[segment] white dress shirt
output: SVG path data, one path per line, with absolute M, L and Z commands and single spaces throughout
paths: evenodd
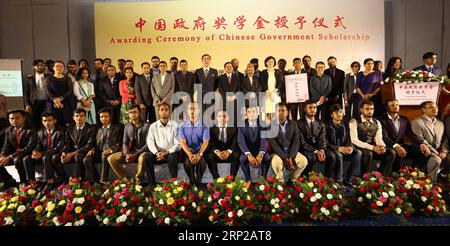
M 173 153 L 180 150 L 180 144 L 177 137 L 178 133 L 178 124 L 174 121 L 169 120 L 166 126 L 163 125 L 160 120 L 159 120 L 151 124 L 147 137 L 147 144 L 150 151 L 154 154 L 160 151 L 168 151 L 169 153 Z

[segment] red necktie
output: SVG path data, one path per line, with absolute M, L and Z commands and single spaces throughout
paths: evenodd
M 47 143 L 47 148 L 48 150 L 52 149 L 52 136 L 51 132 L 48 132 Z
M 17 141 L 16 152 L 20 150 L 20 129 L 17 129 L 16 140 Z

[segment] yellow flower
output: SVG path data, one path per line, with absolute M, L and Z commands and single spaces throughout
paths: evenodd
M 440 193 L 442 193 L 442 189 L 438 186 L 437 186 L 439 194 Z
M 234 183 L 230 183 L 232 184 L 227 184 L 227 188 L 232 189 L 234 187 Z
M 11 199 L 10 201 L 14 203 L 18 201 L 18 196 L 16 196 L 12 198 Z M 6 202 L 6 201 L 5 200 L 5 202 Z
M 30 195 L 33 195 L 37 192 L 33 189 L 29 189 L 27 193 Z
M 221 177 L 217 179 L 217 183 L 223 183 L 224 182 L 224 178 Z
M 0 208 L 0 212 L 3 212 L 6 208 L 8 206 L 4 205 L 1 207 Z
M 237 194 L 235 197 L 235 200 L 239 201 L 240 199 L 240 198 Z
M 83 190 L 81 189 L 77 189 L 75 192 L 76 195 L 81 195 L 83 192 Z
M 136 191 L 140 192 L 142 190 L 142 186 L 140 185 L 136 185 L 135 187 Z
M 426 179 L 425 181 L 426 183 L 430 183 L 431 182 L 430 179 Z
M 176 188 L 180 193 L 183 189 L 184 188 L 180 186 Z
M 311 188 L 315 185 L 311 182 L 307 182 L 309 183 L 307 185 Z
M 201 211 L 201 207 L 199 205 L 196 210 L 199 214 Z
M 50 212 L 54 210 L 55 208 L 55 204 L 53 203 L 49 203 L 47 206 L 47 210 Z
M 179 193 L 177 189 L 174 189 L 173 192 L 174 194 L 178 194 Z
M 413 177 L 417 176 L 417 173 L 416 172 L 412 172 L 411 174 Z
M 50 211 L 46 213 L 48 214 L 45 216 L 50 217 L 52 216 L 52 213 Z
M 248 190 L 245 188 L 241 189 L 246 193 Z
M 217 208 L 215 208 L 214 210 L 214 214 L 215 212 L 217 214 L 219 209 Z
M 118 186 L 117 186 L 113 189 L 116 191 L 117 191 L 121 188 Z
M 40 205 L 36 207 L 35 207 L 34 211 L 38 213 L 41 213 L 43 211 L 43 207 Z
M 8 205 L 8 209 L 14 209 L 16 207 L 16 203 L 12 203 Z
M 203 196 L 203 191 L 201 191 L 198 193 L 200 200 Z
M 211 215 L 207 218 L 212 222 L 214 218 L 212 215 Z
M 58 204 L 60 206 L 64 205 L 66 203 L 65 200 L 61 200 Z
M 171 196 L 169 199 L 168 197 L 167 203 L 168 205 L 172 205 L 174 202 L 174 200 Z
M 82 207 L 81 206 L 77 206 L 75 209 L 75 211 L 78 215 L 79 212 L 80 214 L 82 210 Z
M 171 197 L 171 193 L 170 192 L 165 194 L 167 198 L 170 198 Z

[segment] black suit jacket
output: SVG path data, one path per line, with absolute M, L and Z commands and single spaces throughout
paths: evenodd
M 244 76 L 241 83 L 241 91 L 245 94 L 247 94 L 249 92 L 254 92 L 258 97 L 260 90 L 261 92 L 261 86 L 260 79 L 257 77 L 253 76 L 252 83 L 251 85 L 250 80 L 250 79 L 248 76 Z
M 209 92 L 215 91 L 217 90 L 218 78 L 218 72 L 217 70 L 213 68 L 209 68 L 207 77 L 205 79 L 204 72 L 204 68 L 200 68 L 195 71 L 196 81 L 196 83 L 198 83 L 202 85 L 202 96 Z
M 36 136 L 37 140 L 36 148 L 33 150 L 40 152 L 43 156 L 48 155 L 53 155 L 59 153 L 63 148 L 65 143 L 64 140 L 64 130 L 60 129 L 56 127 L 53 129 L 51 145 L 50 150 L 48 147 L 48 134 L 46 129 L 42 128 L 38 131 Z
M 223 74 L 219 76 L 218 84 L 218 88 L 219 92 L 224 100 L 226 100 L 226 93 L 229 92 L 235 93 L 239 91 L 240 89 L 240 80 L 238 76 L 232 75 L 231 76 L 231 81 L 230 85 L 228 82 L 228 78 L 227 74 Z
M 24 103 L 26 106 L 29 105 L 33 105 L 35 100 L 36 100 L 37 95 L 37 87 L 35 75 L 37 73 L 30 74 L 32 75 L 27 76 L 26 81 L 24 87 Z M 44 84 L 48 77 L 48 75 L 46 74 L 44 74 Z
M 185 92 L 190 95 L 191 99 L 193 97 L 194 91 L 194 85 L 196 80 L 195 77 L 194 73 L 188 71 L 185 75 L 180 71 L 175 73 L 175 92 L 181 92 L 179 91 Z
M 75 124 L 72 124 L 67 127 L 65 133 L 65 143 L 64 147 L 62 151 L 66 153 L 74 151 L 78 152 L 84 155 L 90 150 L 95 147 L 95 128 L 87 123 L 85 125 L 81 131 L 80 137 L 78 137 L 77 132 L 77 128 Z
M 147 144 L 146 139 L 149 129 L 150 124 L 145 123 L 141 123 L 141 127 L 138 129 L 138 133 L 136 141 L 134 138 L 134 133 L 133 135 L 134 128 L 132 123 L 129 123 L 125 125 L 124 130 L 122 145 L 122 150 L 123 154 L 127 154 L 131 151 L 135 150 L 138 155 L 139 155 L 144 152 L 149 151 Z
M 278 70 L 276 69 L 275 71 L 276 85 L 275 87 L 277 88 L 282 101 L 285 101 L 286 99 L 286 94 L 284 84 L 284 78 L 282 77 L 282 73 Z M 260 75 L 260 79 L 262 90 L 262 92 L 266 92 L 268 89 L 268 73 L 266 68 L 265 70 L 261 71 Z
M 326 128 L 324 123 L 316 119 L 313 122 L 313 133 L 311 130 L 305 117 L 298 121 L 299 134 L 300 144 L 300 150 L 311 152 L 313 152 L 316 150 L 326 149 L 327 145 L 326 136 Z
M 113 153 L 118 152 L 122 146 L 122 142 L 124 130 L 124 125 L 122 124 L 111 124 L 110 127 L 109 131 L 108 140 L 107 138 L 109 148 L 108 149 L 112 150 Z M 102 126 L 99 126 L 97 129 L 95 140 L 97 148 L 97 150 L 100 146 L 100 144 L 102 136 Z
M 284 160 L 290 158 L 295 158 L 298 152 L 300 144 L 299 137 L 299 131 L 297 126 L 297 122 L 288 120 L 285 130 L 285 134 L 284 135 L 278 121 L 272 123 L 272 127 L 279 127 L 278 135 L 274 138 L 268 139 L 271 147 L 271 152 L 274 153 Z M 288 148 L 288 153 L 284 153 L 285 146 L 289 147 Z
M 24 157 L 30 154 L 35 147 L 36 143 L 35 131 L 24 126 L 21 130 L 19 136 L 20 141 L 19 142 L 19 148 L 17 148 L 17 132 L 13 126 L 11 126 L 5 129 L 5 137 L 3 145 L 1 152 L 2 155 L 7 156 L 11 155 L 13 159 L 16 157 Z
M 116 75 L 114 78 L 114 82 L 112 85 L 110 78 L 106 77 L 102 79 L 99 85 L 99 88 L 100 94 L 98 95 L 101 99 L 104 105 L 110 105 L 106 102 L 109 100 L 121 100 L 119 89 L 120 78 Z
M 138 75 L 135 78 L 135 89 L 136 97 L 138 104 L 143 104 L 148 107 L 152 107 L 153 105 L 153 98 L 151 92 L 151 85 L 153 76 L 151 72 L 149 76 L 149 81 L 147 81 L 144 74 Z
M 352 142 L 351 144 L 349 133 L 348 124 L 342 122 L 339 127 L 343 130 L 343 133 L 340 140 L 340 145 L 337 145 L 338 139 L 337 133 L 335 128 L 331 125 L 334 123 L 330 122 L 326 125 L 326 133 L 327 145 L 329 149 L 333 150 L 337 150 L 339 146 L 340 148 L 341 146 L 346 147 L 353 147 Z
M 395 127 L 393 123 L 389 118 L 387 114 L 383 114 L 383 116 L 379 119 L 382 126 L 383 141 L 384 141 L 388 148 L 393 148 L 393 145 L 397 144 L 404 145 L 404 136 L 408 136 L 412 143 L 417 146 L 421 144 L 420 142 L 412 131 L 410 121 L 404 116 L 400 116 L 400 122 L 399 133 L 396 132 Z
M 328 97 L 331 100 L 336 100 L 337 98 L 341 98 L 342 95 L 344 90 L 344 83 L 345 73 L 344 71 L 337 68 L 335 68 L 335 75 L 333 76 L 331 72 L 331 69 L 328 68 L 323 72 L 327 75 L 331 77 L 332 85 L 332 90 Z
M 226 141 L 225 143 L 219 140 L 220 136 L 220 130 L 217 126 L 213 126 L 215 127 L 210 128 L 210 134 L 209 149 L 213 152 L 216 150 L 222 151 L 230 149 L 230 150 L 234 152 L 240 150 L 238 149 L 237 140 L 237 129 L 234 127 L 226 127 Z

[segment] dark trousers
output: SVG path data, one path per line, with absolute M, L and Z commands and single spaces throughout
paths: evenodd
M 401 169 L 408 166 L 406 161 L 405 163 L 406 158 L 407 159 L 413 159 L 413 165 L 418 166 L 416 167 L 421 167 L 425 165 L 428 159 L 428 158 L 423 155 L 420 150 L 420 148 L 412 145 L 406 144 L 402 145 L 401 146 L 407 151 L 407 155 L 405 157 L 401 157 L 397 155 L 396 154 L 395 160 L 393 164 L 393 171 L 397 172 Z
M 377 171 L 381 172 L 384 176 L 391 176 L 393 163 L 394 163 L 396 154 L 394 150 L 389 148 L 386 148 L 386 152 L 385 153 L 380 155 L 368 149 L 360 149 L 362 152 L 362 165 L 363 173 L 369 173 L 367 172 Z M 373 162 L 374 159 L 381 160 L 381 163 L 379 168 L 377 169 L 376 163 Z
M 320 173 L 326 176 L 326 177 L 335 179 L 336 177 L 335 173 L 336 167 L 336 155 L 332 152 L 328 150 L 325 150 L 325 153 L 326 157 L 324 162 L 320 162 L 317 158 L 317 156 L 314 152 L 308 151 L 300 152 L 304 154 L 308 161 L 308 164 L 305 169 L 304 173 L 307 174 L 310 172 L 313 172 Z
M 22 183 L 24 183 L 27 181 L 27 177 L 25 168 L 23 160 L 24 159 L 22 156 L 17 156 L 11 161 L 10 159 L 8 164 L 7 162 L 7 165 L 13 163 L 19 175 L 21 184 Z M 7 172 L 7 171 L 5 167 L 0 167 L 0 177 L 2 182 L 6 182 L 14 178 Z
M 104 183 L 108 181 L 110 166 L 107 159 L 109 156 L 102 155 L 102 151 L 100 150 L 96 150 L 96 152 L 94 156 L 86 157 L 83 159 L 83 163 L 85 170 L 85 176 L 88 181 L 93 182 L 98 182 L 99 180 Z M 95 163 L 100 163 L 100 174 L 97 168 L 95 167 Z
M 89 164 L 93 163 L 93 156 L 87 157 L 85 153 L 78 152 L 68 163 L 60 164 L 61 166 L 65 165 L 69 163 L 75 163 L 75 173 L 72 173 L 71 177 L 76 177 L 81 179 L 82 180 L 86 180 L 85 169 L 85 163 Z M 67 175 L 64 169 L 62 169 L 64 172 L 63 176 L 66 178 L 65 181 L 67 181 L 67 176 Z M 60 159 L 62 154 L 58 154 L 56 158 Z
M 41 159 L 37 160 L 31 158 L 31 155 L 26 156 L 24 159 L 24 163 L 27 175 L 28 180 L 34 180 L 35 178 L 35 166 L 41 163 L 44 165 L 44 180 L 53 179 L 54 179 L 54 172 L 56 172 L 59 178 L 66 180 L 67 178 L 65 175 L 64 168 L 61 166 L 60 161 L 60 156 L 57 154 L 46 154 L 48 155 L 43 155 Z
M 5 182 L 5 183 L 9 181 L 14 180 L 13 178 L 8 172 L 5 167 L 1 166 L 0 169 L 0 182 Z
M 240 153 L 236 151 L 232 152 L 226 160 L 221 160 L 214 152 L 210 151 L 208 151 L 206 157 L 208 167 L 214 179 L 216 179 L 220 177 L 219 173 L 218 172 L 218 162 L 229 162 L 231 166 L 230 171 L 230 175 L 235 177 L 236 176 L 239 169 L 239 161 Z
M 42 120 L 41 115 L 46 109 L 46 103 L 47 103 L 44 99 L 43 101 L 39 100 L 35 100 L 33 104 L 32 106 L 31 104 L 32 111 L 31 118 L 32 124 L 35 129 L 39 129 L 42 125 Z
M 184 169 L 190 180 L 190 183 L 198 186 L 201 185 L 202 178 L 204 173 L 206 169 L 206 162 L 204 158 L 202 157 L 199 162 L 195 165 L 191 163 L 190 159 L 186 155 L 184 163 Z
M 146 153 L 145 153 L 143 161 L 143 167 L 145 171 L 147 180 L 148 181 L 150 185 L 156 185 L 156 182 L 154 166 L 158 164 L 168 163 L 168 166 L 171 178 L 177 178 L 178 170 L 178 152 L 170 153 L 165 160 L 159 161 L 157 161 L 156 156 L 156 155 L 150 152 Z
M 344 182 L 346 184 L 351 184 L 352 178 L 360 175 L 361 163 L 362 152 L 357 149 L 353 149 L 353 153 L 346 155 L 341 153 L 335 150 L 333 152 L 336 158 L 336 181 L 340 182 Z
M 245 154 L 241 154 L 240 159 L 239 157 L 240 164 L 244 174 L 246 181 L 250 181 L 251 179 L 250 171 L 250 167 L 249 163 L 248 158 Z M 266 177 L 269 169 L 270 163 L 270 157 L 268 153 L 265 153 L 262 160 L 260 167 L 261 171 L 261 175 L 262 177 Z M 258 153 L 252 153 L 252 154 L 254 157 L 258 155 Z
M 154 109 L 153 105 L 146 105 L 146 109 L 141 109 L 140 113 L 141 119 L 143 122 L 147 122 L 152 123 L 156 121 L 156 116 L 155 107 Z

